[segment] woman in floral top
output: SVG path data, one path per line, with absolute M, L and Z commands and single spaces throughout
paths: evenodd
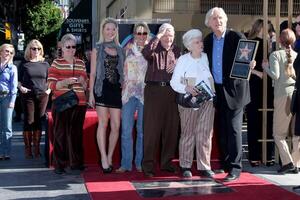
M 143 155 L 143 124 L 144 90 L 144 79 L 147 67 L 147 62 L 141 53 L 141 51 L 147 42 L 149 38 L 149 29 L 146 23 L 139 23 L 134 26 L 133 33 L 134 37 L 133 41 L 128 43 L 125 48 L 126 53 L 126 57 L 124 67 L 124 83 L 122 93 L 122 123 L 121 144 L 122 154 L 121 167 L 115 171 L 121 173 L 132 170 L 133 150 L 133 146 L 132 131 L 134 124 L 135 118 L 135 114 L 137 111 L 137 131 L 135 153 L 135 166 L 137 171 L 141 172 L 141 163 Z

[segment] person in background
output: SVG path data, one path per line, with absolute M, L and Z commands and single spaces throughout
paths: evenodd
M 294 45 L 294 49 L 298 54 L 300 50 L 300 16 L 299 14 L 296 18 L 295 22 L 294 23 L 296 38 L 296 40 Z
M 18 90 L 17 96 L 15 102 L 14 110 L 15 116 L 14 114 L 13 121 L 16 122 L 21 122 L 22 118 L 23 111 L 21 99 L 21 92 Z M 18 68 L 17 69 L 19 73 L 19 70 L 22 65 L 25 61 L 23 56 L 14 56 L 14 62 L 13 60 L 14 65 Z
M 20 90 L 24 112 L 23 135 L 25 147 L 25 156 L 27 159 L 33 157 L 31 147 L 33 142 L 34 150 L 34 156 L 37 158 L 41 156 L 40 149 L 40 143 L 42 132 L 42 119 L 44 116 L 48 101 L 49 95 L 52 90 L 48 89 L 47 80 L 49 64 L 45 61 L 44 57 L 44 52 L 42 44 L 38 40 L 34 39 L 29 42 L 26 48 L 24 57 L 26 61 L 21 66 L 19 70 L 19 78 L 18 89 Z
M 269 46 L 268 47 L 269 50 L 268 51 L 269 54 L 276 50 L 276 42 L 277 38 L 276 37 L 276 33 L 273 25 L 270 20 L 269 22 L 268 20 L 268 34 L 269 38 L 268 43 Z
M 293 65 L 295 72 L 296 76 L 295 89 L 297 89 L 296 92 L 296 99 L 295 104 L 296 102 L 295 108 L 296 106 L 296 111 L 294 114 L 294 126 L 292 126 L 292 129 L 294 129 L 293 144 L 293 151 L 292 156 L 296 171 L 299 171 L 300 165 L 300 90 L 297 88 L 300 88 L 300 54 L 298 53 L 296 58 L 294 61 Z M 300 189 L 300 185 L 293 187 L 293 190 L 295 190 L 299 191 Z M 300 23 L 297 27 L 300 29 Z
M 72 89 L 76 94 L 79 100 L 78 105 L 60 112 L 57 111 L 54 106 L 52 106 L 53 128 L 53 134 L 54 140 L 53 144 L 54 148 L 53 155 L 55 168 L 54 172 L 57 174 L 61 174 L 66 173 L 65 168 L 69 162 L 71 170 L 84 170 L 83 147 L 82 141 L 83 135 L 83 127 L 86 110 L 86 96 L 85 92 L 87 89 L 87 83 L 88 81 L 85 66 L 83 61 L 74 57 L 76 50 L 76 37 L 71 34 L 66 34 L 61 39 L 63 57 L 55 59 L 48 71 L 48 86 L 53 92 L 52 100 L 54 101 L 56 98 Z
M 269 60 L 269 64 L 267 61 L 263 62 L 263 68 L 266 72 L 274 81 L 274 105 L 273 128 L 273 136 L 282 162 L 282 166 L 277 173 L 284 174 L 288 172 L 293 171 L 297 173 L 297 169 L 295 167 L 293 159 L 290 153 L 286 138 L 289 134 L 292 121 L 292 115 L 290 111 L 290 102 L 291 98 L 295 85 L 296 74 L 293 67 L 293 63 L 298 53 L 293 50 L 293 45 L 296 39 L 294 32 L 290 29 L 284 29 L 280 35 L 280 42 L 283 48 L 283 49 L 274 52 L 270 55 Z
M 145 85 L 144 81 L 145 75 L 147 68 L 148 63 L 144 58 L 141 52 L 145 45 L 148 43 L 150 31 L 146 23 L 139 23 L 134 25 L 133 34 L 134 39 L 125 46 L 125 50 L 126 56 L 124 67 L 124 82 L 122 90 L 122 123 L 121 144 L 122 156 L 121 163 L 121 167 L 115 171 L 118 173 L 121 173 L 132 170 L 133 150 L 133 144 L 132 133 L 133 127 L 135 123 L 135 113 L 137 113 L 137 117 L 136 130 L 137 128 L 135 151 L 135 166 L 138 172 L 143 171 L 141 166 L 143 155 L 143 126 L 144 94 L 144 89 Z
M 144 94 L 144 157 L 142 163 L 142 167 L 145 177 L 153 177 L 155 172 L 155 163 L 157 149 L 161 149 L 160 160 L 161 158 L 160 166 L 161 170 L 173 173 L 177 172 L 176 168 L 172 163 L 172 159 L 174 158 L 178 140 L 179 117 L 177 105 L 175 101 L 175 93 L 170 86 L 170 82 L 177 59 L 180 55 L 180 50 L 174 43 L 175 29 L 170 23 L 165 23 L 160 26 L 158 33 L 145 47 L 142 51 L 143 56 L 148 62 L 148 67 L 146 72 L 145 81 L 146 84 Z M 162 144 L 161 148 L 158 147 Z
M 216 115 L 217 125 L 219 133 L 218 134 L 222 156 L 222 168 L 229 173 L 225 177 L 224 181 L 231 181 L 235 180 L 239 177 L 242 170 L 242 127 L 244 107 L 250 102 L 249 82 L 246 80 L 242 80 L 230 78 L 230 74 L 239 40 L 245 38 L 241 33 L 230 30 L 227 30 L 227 23 L 228 19 L 224 10 L 219 7 L 214 7 L 207 12 L 205 20 L 205 24 L 213 31 L 204 38 L 204 52 L 207 53 L 210 68 L 214 79 L 217 99 L 216 102 Z M 249 66 L 254 69 L 255 61 L 252 61 Z
M 124 78 L 123 71 L 125 55 L 119 43 L 118 36 L 118 25 L 114 18 L 107 18 L 102 21 L 100 28 L 100 39 L 96 46 L 92 51 L 91 58 L 90 88 L 89 95 L 89 103 L 93 108 L 95 105 L 98 117 L 97 140 L 98 146 L 101 156 L 101 165 L 103 173 L 111 173 L 113 169 L 112 159 L 116 144 L 118 140 L 119 134 L 121 111 L 122 104 L 121 97 L 121 86 L 123 83 Z M 110 130 L 108 152 L 106 150 L 106 135 L 109 119 L 110 121 Z
M 13 63 L 13 59 L 15 52 L 13 45 L 5 43 L 0 46 L 0 160 L 9 160 L 11 152 L 11 141 L 13 133 L 12 130 L 12 116 L 16 97 L 17 93 L 17 88 L 18 80 L 17 67 Z
M 196 145 L 197 168 L 202 176 L 210 178 L 213 178 L 214 173 L 211 169 L 210 163 L 210 159 L 212 144 L 213 127 L 214 117 L 214 110 L 213 101 L 211 100 L 200 104 L 199 109 L 188 108 L 178 105 L 179 115 L 180 113 L 181 131 L 179 146 L 179 162 L 183 173 L 183 177 L 189 178 L 192 177 L 191 169 L 193 161 L 195 147 Z M 194 96 L 199 94 L 195 86 L 203 80 L 213 92 L 214 89 L 213 80 L 209 67 L 208 59 L 206 53 L 202 52 L 203 50 L 202 32 L 197 29 L 191 29 L 183 35 L 183 44 L 190 52 L 179 57 L 170 83 L 172 88 L 177 92 L 182 94 L 189 93 Z
M 62 58 L 63 57 L 62 53 L 63 55 L 62 49 L 62 45 L 61 41 L 58 41 L 57 43 L 57 47 L 56 54 L 55 58 Z
M 249 162 L 252 167 L 256 167 L 259 166 L 262 160 L 262 143 L 258 141 L 262 138 L 262 112 L 259 110 L 263 108 L 263 71 L 262 67 L 263 55 L 263 19 L 257 19 L 254 23 L 248 35 L 248 40 L 254 40 L 259 42 L 258 47 L 255 58 L 256 62 L 256 68 L 251 71 L 252 74 L 249 81 L 250 86 L 250 90 L 251 102 L 246 106 L 247 122 L 247 134 Z M 267 103 L 268 109 L 273 108 L 273 95 L 272 80 L 267 76 L 267 91 L 268 89 L 267 98 L 268 102 Z M 274 147 L 273 143 L 269 142 L 267 144 L 267 161 L 266 165 L 270 166 L 274 165 Z M 273 122 L 272 117 L 272 112 L 268 111 L 267 124 L 267 139 L 272 139 L 272 126 Z
M 86 66 L 86 70 L 89 78 L 90 70 L 91 55 L 91 50 L 89 49 L 88 48 L 85 52 L 85 54 L 84 59 L 85 57 L 84 61 Z

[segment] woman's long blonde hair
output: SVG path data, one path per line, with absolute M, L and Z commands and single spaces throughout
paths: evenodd
M 30 51 L 33 46 L 38 46 L 36 47 L 41 48 L 39 58 L 38 56 L 38 61 L 43 61 L 45 60 L 44 55 L 43 44 L 42 46 L 41 42 L 36 39 L 34 39 L 30 41 L 27 45 L 25 50 L 24 57 L 26 61 L 30 61 L 32 59 L 31 54 L 31 52 Z
M 120 45 L 119 40 L 118 25 L 115 19 L 113 18 L 106 18 L 101 22 L 100 29 L 100 34 L 99 43 L 103 43 L 104 42 L 103 31 L 106 24 L 111 23 L 115 25 L 116 29 L 116 35 L 114 39 L 114 42 L 118 45 Z

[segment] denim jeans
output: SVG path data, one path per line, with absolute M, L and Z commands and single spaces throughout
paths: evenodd
M 122 107 L 122 124 L 121 143 L 122 157 L 121 162 L 121 166 L 123 169 L 130 170 L 132 169 L 133 151 L 133 141 L 132 132 L 135 121 L 135 113 L 137 110 L 137 120 L 136 127 L 137 133 L 136 137 L 135 156 L 135 165 L 137 169 L 141 169 L 141 164 L 143 156 L 143 114 L 144 106 L 140 101 L 140 100 L 135 97 L 131 97 L 127 103 Z
M 9 108 L 10 97 L 8 95 L 4 97 L 0 97 L 0 142 L 0 156 L 10 156 L 11 148 L 12 128 L 12 120 L 13 108 Z

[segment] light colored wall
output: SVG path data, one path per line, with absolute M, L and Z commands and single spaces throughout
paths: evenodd
M 171 18 L 171 22 L 174 26 L 176 31 L 186 31 L 192 28 L 198 28 L 202 31 L 204 35 L 211 31 L 204 25 L 205 15 L 203 14 L 199 14 L 167 13 L 153 13 L 153 18 Z M 261 16 L 253 16 L 247 15 L 243 16 L 233 15 L 228 15 L 228 22 L 227 27 L 238 31 L 245 32 L 249 30 L 256 19 L 261 18 L 263 17 Z M 273 23 L 273 24 L 275 28 L 275 21 L 274 17 L 268 19 Z M 281 21 L 286 20 L 286 18 L 282 18 Z
M 126 1 L 120 0 L 116 0 L 109 8 L 109 17 L 118 18 L 120 17 L 120 11 L 123 7 L 124 9 L 126 5 Z
M 143 19 L 155 19 L 159 18 L 166 19 L 171 19 L 171 23 L 174 25 L 175 29 L 178 33 L 177 36 L 176 41 L 181 41 L 181 35 L 186 31 L 192 28 L 199 28 L 203 33 L 205 35 L 211 31 L 204 25 L 205 14 L 189 13 L 183 13 L 185 12 L 177 13 L 172 12 L 168 13 L 153 13 L 153 0 L 100 0 L 98 4 L 98 10 L 99 24 L 106 16 L 106 10 L 108 5 L 113 1 L 113 5 L 109 8 L 109 15 L 112 17 L 119 17 L 120 11 L 121 8 L 125 8 L 127 5 L 127 9 L 124 18 Z M 245 32 L 249 30 L 256 19 L 263 17 L 261 16 L 249 16 L 228 15 L 228 27 L 238 31 Z M 269 19 L 274 25 L 275 19 L 273 17 Z M 287 18 L 282 18 L 281 21 L 285 20 Z M 188 4 L 184 6 L 190 6 Z
M 109 15 L 110 17 L 119 18 L 120 16 L 120 10 L 126 8 L 125 10 L 126 10 L 124 18 L 140 18 L 140 19 L 144 18 L 151 19 L 152 17 L 152 8 L 153 0 L 144 0 L 140 1 L 134 0 L 101 0 L 102 9 L 101 10 L 101 14 L 102 12 L 101 18 L 105 18 L 106 16 L 106 9 L 108 5 L 112 2 L 113 2 L 109 9 Z
M 133 0 L 131 1 L 136 2 L 136 9 L 135 14 L 131 15 L 135 18 L 146 19 L 152 19 L 153 17 L 152 8 L 153 0 L 149 0 L 137 1 Z

